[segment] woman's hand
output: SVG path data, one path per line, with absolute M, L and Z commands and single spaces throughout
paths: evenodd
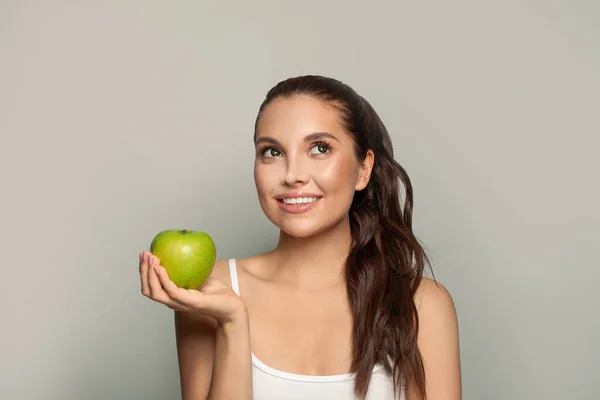
M 160 264 L 159 258 L 149 252 L 145 251 L 139 254 L 139 270 L 143 295 L 155 301 L 159 302 L 176 311 L 191 312 L 197 312 L 213 318 L 220 324 L 225 325 L 247 317 L 245 302 L 228 286 L 220 280 L 210 277 L 200 289 L 185 289 L 177 287 L 169 277 L 167 271 Z

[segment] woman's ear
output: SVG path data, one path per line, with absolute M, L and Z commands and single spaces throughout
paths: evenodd
M 359 168 L 359 175 L 357 183 L 355 189 L 357 191 L 361 191 L 366 187 L 369 182 L 371 175 L 374 163 L 374 153 L 370 148 L 366 155 Z

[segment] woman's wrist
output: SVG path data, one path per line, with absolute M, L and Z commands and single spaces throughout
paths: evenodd
M 218 324 L 218 328 L 222 330 L 225 333 L 234 333 L 247 331 L 249 328 L 249 319 L 247 311 L 245 307 L 240 307 L 239 311 L 238 311 L 224 321 L 220 321 Z

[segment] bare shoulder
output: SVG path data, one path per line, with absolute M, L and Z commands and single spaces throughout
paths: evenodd
M 229 259 L 220 259 L 215 262 L 211 275 L 211 277 L 219 280 L 226 284 L 230 287 L 232 287 L 230 276 L 229 267 Z
M 447 288 L 442 284 L 427 277 L 423 277 L 419 286 L 415 294 L 415 303 L 420 316 L 427 318 L 438 316 L 438 317 L 453 318 L 456 313 L 453 299 Z
M 420 346 L 430 347 L 433 346 L 445 346 L 454 348 L 457 344 L 458 340 L 458 327 L 457 314 L 453 298 L 447 288 L 442 284 L 429 278 L 423 277 L 419 286 L 415 294 L 415 304 L 417 309 L 419 320 L 419 334 Z
M 421 353 L 427 379 L 426 388 L 428 394 L 427 399 L 461 399 L 461 379 L 459 347 L 459 339 L 457 314 L 452 296 L 444 285 L 431 279 L 423 277 L 415 295 L 415 303 L 419 317 L 418 346 Z M 410 400 L 414 399 L 414 396 L 409 396 Z
M 248 275 L 255 276 L 257 271 L 260 271 L 265 262 L 265 254 L 260 254 L 242 258 L 235 258 L 236 266 L 236 270 L 239 277 L 247 277 Z M 210 277 L 220 280 L 231 288 L 232 286 L 230 269 L 229 268 L 229 258 L 216 260 Z

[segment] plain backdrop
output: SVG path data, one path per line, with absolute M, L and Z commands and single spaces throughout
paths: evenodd
M 220 258 L 241 257 L 271 249 L 278 235 L 258 206 L 252 172 L 254 153 L 252 134 L 254 118 L 266 91 L 281 79 L 307 73 L 330 75 L 351 85 L 373 104 L 392 134 L 397 160 L 407 169 L 415 189 L 414 229 L 429 253 L 436 278 L 451 291 L 459 316 L 464 400 L 597 399 L 600 350 L 599 274 L 600 226 L 600 164 L 600 4 L 596 1 L 527 0 L 383 1 L 31 1 L 0 1 L 0 398 L 9 400 L 176 399 L 179 391 L 172 311 L 141 296 L 137 257 L 158 231 L 168 228 L 203 229 L 214 237 Z

